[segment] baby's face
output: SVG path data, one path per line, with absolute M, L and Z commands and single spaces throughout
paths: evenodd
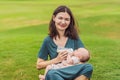
M 83 50 L 79 49 L 78 49 L 76 50 L 75 50 L 73 54 L 75 54 L 73 55 L 79 58 L 79 59 L 83 59 L 85 57 L 89 55 L 85 54 Z
M 81 57 L 81 52 L 79 50 L 75 50 L 73 54 L 75 54 L 73 55 L 79 58 Z
M 74 56 L 78 57 L 80 60 L 84 62 L 84 61 L 88 61 L 89 60 L 89 56 L 90 56 L 88 51 L 86 49 L 82 48 L 79 49 L 74 51 Z

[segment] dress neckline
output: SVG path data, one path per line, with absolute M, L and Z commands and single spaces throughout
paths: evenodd
M 53 44 L 57 47 L 66 47 L 68 43 L 69 39 L 68 37 L 67 40 L 65 44 L 65 46 L 60 46 L 56 44 L 52 38 L 51 39 Z

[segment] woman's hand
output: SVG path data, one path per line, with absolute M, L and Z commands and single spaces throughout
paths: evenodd
M 61 62 L 67 58 L 68 52 L 66 51 L 61 51 L 63 52 L 59 52 L 57 57 L 56 58 L 58 62 Z
M 46 61 L 40 58 L 38 58 L 36 67 L 38 68 L 36 69 L 41 69 L 46 67 L 47 66 L 51 64 L 53 64 L 61 62 L 67 58 L 68 52 L 66 51 L 61 51 L 63 52 L 59 52 L 57 57 L 51 60 Z
M 66 60 L 68 64 L 74 65 L 73 64 L 72 56 L 70 54 L 67 56 L 67 60 Z

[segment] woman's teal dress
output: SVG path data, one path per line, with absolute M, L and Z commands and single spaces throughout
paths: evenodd
M 86 77 L 90 78 L 92 74 L 93 68 L 91 64 L 86 63 L 84 64 L 80 64 L 73 66 L 68 67 L 59 69 L 55 69 L 49 70 L 46 76 L 45 80 L 73 80 L 77 77 L 81 75 L 85 75 Z M 46 60 L 47 60 L 49 55 L 50 59 L 52 59 L 56 57 L 57 57 L 57 48 L 58 46 L 53 42 L 52 38 L 48 36 L 48 37 L 45 38 L 43 43 L 41 47 L 39 52 L 38 57 L 43 59 Z M 75 40 L 68 38 L 68 39 L 65 45 L 66 48 L 71 48 L 75 50 L 75 49 L 79 48 L 84 47 L 84 46 L 80 39 Z

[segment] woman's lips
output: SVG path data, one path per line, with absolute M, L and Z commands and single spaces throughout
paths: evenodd
M 59 25 L 62 27 L 66 27 L 66 25 Z

